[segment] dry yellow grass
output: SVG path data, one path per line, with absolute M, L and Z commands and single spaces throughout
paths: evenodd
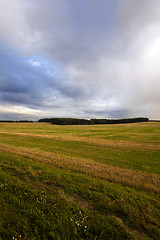
M 68 157 L 61 154 L 56 153 L 30 149 L 26 148 L 16 147 L 10 145 L 4 144 L 0 144 L 0 151 L 15 154 L 41 163 L 55 165 L 55 166 L 76 171 L 103 179 L 107 179 L 105 180 L 118 183 L 139 189 L 143 189 L 149 191 L 153 191 L 157 193 L 160 192 L 160 176 L 156 175 L 157 174 L 150 175 L 143 173 L 127 169 L 124 169 L 117 167 L 110 166 L 102 163 L 96 162 L 91 159 L 82 158 L 78 157 Z
M 23 133 L 17 132 L 12 132 L 0 131 L 0 134 L 4 134 L 8 135 L 19 136 L 34 137 L 52 139 L 57 139 L 63 141 L 70 141 L 81 142 L 89 144 L 96 146 L 103 146 L 115 148 L 129 149 L 132 150 L 136 149 L 151 150 L 160 150 L 160 146 L 159 144 L 143 143 L 131 141 L 119 140 L 111 140 L 98 138 L 86 137 L 80 137 L 74 136 L 71 134 L 57 134 L 56 132 L 56 135 L 48 134 Z
M 1 213 L 0 230 L 4 235 L 3 239 L 9 239 L 15 236 L 21 236 L 25 239 L 51 239 L 78 239 L 78 237 L 82 239 L 143 239 L 159 239 L 159 203 L 160 181 L 159 169 L 160 129 L 160 124 L 145 123 L 139 124 L 88 126 L 56 126 L 44 123 L 35 123 L 27 124 L 23 123 L 3 124 L 0 124 L 0 144 L 1 176 L 0 180 L 1 198 L 0 204 L 2 209 Z M 82 234 L 74 237 L 74 232 Z M 53 234 L 59 229 L 58 236 Z M 66 231 L 64 238 L 60 234 Z

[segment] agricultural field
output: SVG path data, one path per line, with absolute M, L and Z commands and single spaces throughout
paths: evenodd
M 141 123 L 106 125 L 60 126 L 53 125 L 49 123 L 0 123 L 0 240 L 20 239 L 27 240 L 45 240 L 49 239 L 62 240 L 68 239 L 79 240 L 86 239 L 91 240 L 134 239 L 140 239 L 144 240 L 151 239 L 160 240 L 160 234 L 160 122 L 149 122 L 145 123 Z

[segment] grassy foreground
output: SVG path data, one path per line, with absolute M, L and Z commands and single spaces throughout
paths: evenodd
M 160 123 L 150 123 L 140 123 L 113 125 L 71 126 L 56 126 L 46 123 L 0 123 L 0 239 L 4 240 L 15 239 L 31 240 L 52 239 L 86 239 L 90 240 L 95 239 L 110 239 L 154 239 L 159 240 L 160 232 Z

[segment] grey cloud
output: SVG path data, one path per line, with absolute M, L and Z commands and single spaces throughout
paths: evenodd
M 4 49 L 0 51 L 0 55 L 2 60 L 0 68 L 0 97 L 1 101 L 11 103 L 15 103 L 28 105 L 36 107 L 41 106 L 42 108 L 46 105 L 48 105 L 48 100 L 51 99 L 53 105 L 56 104 L 56 98 L 61 98 L 65 97 L 74 98 L 85 97 L 85 89 L 79 88 L 70 80 L 64 78 L 66 77 L 60 75 L 56 76 L 56 74 L 50 74 L 49 70 L 50 70 L 52 66 L 49 66 L 49 63 L 47 63 L 47 67 L 45 67 L 43 61 L 41 66 L 35 66 L 30 63 L 25 57 L 20 56 L 14 52 L 15 53 L 6 53 L 8 50 L 5 46 Z
M 4 51 L 4 49 L 0 51 L 0 55 L 3 60 L 3 62 L 1 59 L 0 72 L 0 96 L 1 100 L 9 102 L 13 102 L 21 104 L 39 105 L 41 101 L 44 97 L 45 92 L 51 87 L 51 80 L 49 76 L 43 72 L 42 72 L 37 68 L 33 67 L 30 63 L 26 61 L 26 59 L 20 56 L 15 53 L 8 53 L 10 54 L 4 53 L 8 50 L 6 47 Z
M 12 1 L 8 0 L 4 1 L 0 0 L 0 6 L 3 7 L 4 11 L 0 18 L 0 39 L 3 39 L 7 47 L 0 52 L 3 59 L 0 69 L 0 98 L 3 103 L 7 102 L 11 104 L 20 104 L 31 107 L 45 109 L 45 115 L 50 114 L 51 109 L 55 110 L 58 114 L 62 116 L 68 113 L 68 116 L 81 115 L 94 117 L 98 115 L 106 117 L 128 117 L 144 115 L 153 118 L 160 118 L 158 111 L 160 102 L 160 82 L 159 84 L 160 71 L 158 66 L 160 58 L 160 35 L 159 31 L 160 25 L 160 4 L 159 0 L 152 1 L 150 0 L 123 0 L 119 1 L 103 0 L 86 1 L 76 0 L 67 1 L 63 0 L 41 0 L 25 1 L 15 0 L 15 6 Z M 31 66 L 25 59 L 33 59 L 38 60 L 38 56 L 42 56 L 42 61 L 45 60 L 51 65 L 55 66 L 57 73 L 50 75 L 45 66 L 41 66 L 41 68 Z M 15 50 L 9 55 L 4 54 L 10 48 Z M 13 26 L 9 23 L 13 21 Z

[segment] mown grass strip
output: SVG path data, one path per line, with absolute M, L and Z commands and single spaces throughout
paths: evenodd
M 94 146 L 103 146 L 117 148 L 117 147 L 120 148 L 127 150 L 128 149 L 132 150 L 136 149 L 147 150 L 160 150 L 160 144 L 140 143 L 132 141 L 118 140 L 116 140 L 99 138 L 85 137 L 79 137 L 71 135 L 57 133 L 56 135 L 47 134 L 25 133 L 10 133 L 5 131 L 1 131 L 0 134 L 3 134 L 11 136 L 11 135 L 16 136 L 22 136 L 38 138 L 48 139 L 52 139 L 64 141 L 69 141 L 80 142 L 84 143 L 91 144 Z
M 99 162 L 117 167 L 135 170 L 148 173 L 159 174 L 160 172 L 160 162 L 156 160 L 160 158 L 160 150 L 151 149 L 135 148 L 133 149 L 129 147 L 123 147 L 123 143 L 120 148 L 116 143 L 109 146 L 100 146 L 95 144 L 68 140 L 66 140 L 63 138 L 46 138 L 30 136 L 24 136 L 8 134 L 1 134 L 1 143 L 13 145 L 18 147 L 18 146 L 26 148 L 35 149 L 42 151 L 56 152 L 62 154 L 62 153 L 67 156 L 72 158 L 73 157 L 87 158 Z
M 159 192 L 160 188 L 159 165 L 159 152 L 160 136 L 159 123 L 135 124 L 107 126 L 66 126 L 62 127 L 45 124 L 34 123 L 32 124 L 0 124 L 1 133 L 0 156 L 0 236 L 5 240 L 16 238 L 19 240 L 20 236 L 23 240 L 52 239 L 75 239 L 122 240 L 126 239 L 143 240 L 151 239 L 159 240 L 160 232 L 160 209 Z
M 95 161 L 82 158 L 74 157 L 69 157 L 52 152 L 48 152 L 26 149 L 3 144 L 0 144 L 0 150 L 5 152 L 17 154 L 17 155 L 35 160 L 36 161 L 61 167 L 64 168 L 71 169 L 75 171 L 82 172 L 88 175 L 88 174 L 92 175 L 96 177 L 105 179 L 108 181 L 120 183 L 126 185 L 133 187 L 137 189 L 143 189 L 149 191 L 159 193 L 160 191 L 160 177 L 154 174 L 150 175 L 131 170 L 123 169 L 116 167 L 109 166 Z
M 149 192 L 137 191 L 133 188 L 109 182 L 104 179 L 99 178 L 79 172 L 70 169 L 52 165 L 45 161 L 43 162 L 27 156 L 23 157 L 14 153 L 4 153 L 1 155 L 2 163 L 2 174 L 0 178 L 3 182 L 1 200 L 3 213 L 1 215 L 6 222 L 3 226 L 9 226 L 6 231 L 4 236 L 8 236 L 7 231 L 14 232 L 15 237 L 17 233 L 22 234 L 24 239 L 38 239 L 39 236 L 44 239 L 50 239 L 51 234 L 55 240 L 59 234 L 63 240 L 68 237 L 74 239 L 107 239 L 142 239 L 147 239 L 147 236 L 152 239 L 158 239 L 159 234 L 158 227 L 158 208 L 160 207 L 158 203 L 158 196 Z M 81 224 L 82 216 L 88 216 L 84 224 L 88 226 L 87 232 L 77 224 Z

